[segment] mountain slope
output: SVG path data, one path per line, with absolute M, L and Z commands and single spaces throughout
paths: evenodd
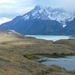
M 34 20 L 30 20 L 29 23 L 31 23 L 26 25 L 30 26 L 26 28 L 28 29 L 26 29 L 21 33 L 26 34 L 33 35 L 31 34 L 40 35 L 46 35 L 53 34 L 51 33 L 57 31 L 57 30 L 62 28 L 62 27 L 59 22 L 52 20 L 40 20 L 36 19 Z
M 74 35 L 75 35 L 75 17 L 73 21 L 72 21 L 64 28 L 65 34 Z
M 55 32 L 54 34 L 63 35 L 75 35 L 75 18 L 70 22 L 68 23 L 66 27 L 62 28 L 62 29 Z
M 37 35 L 42 34 L 40 35 L 47 34 L 53 34 L 51 33 L 57 31 L 57 30 L 62 28 L 62 26 L 59 22 L 52 20 L 40 20 L 36 19 L 34 20 L 28 20 L 26 21 L 22 20 L 18 20 L 18 22 L 13 21 L 3 24 L 3 27 L 8 28 L 6 29 L 14 30 L 18 32 L 23 34 L 27 34 L 30 35 L 31 34 L 32 35 L 37 34 L 35 35 L 39 34 Z
M 28 35 L 45 35 L 56 34 L 60 34 L 58 33 L 63 32 L 63 28 L 64 30 L 67 25 L 67 23 L 68 23 L 73 20 L 74 16 L 74 14 L 73 13 L 69 13 L 62 9 L 56 8 L 47 7 L 39 6 L 35 6 L 35 8 L 29 12 L 25 14 L 22 16 L 18 16 L 11 21 L 6 23 L 2 24 L 2 26 L 10 30 L 14 30 L 20 33 Z

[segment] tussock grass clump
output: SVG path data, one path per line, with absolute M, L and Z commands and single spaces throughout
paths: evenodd
M 44 56 L 42 57 L 47 57 L 58 58 L 67 56 L 71 56 L 75 55 L 74 53 L 70 53 L 66 54 L 62 53 L 61 54 L 57 53 L 47 54 L 42 53 L 39 53 L 35 54 L 26 54 L 22 55 L 26 58 L 31 59 L 39 59 L 39 57 Z
M 71 75 L 75 74 L 75 72 L 71 72 L 62 70 L 62 68 L 58 68 L 58 66 L 54 67 L 54 66 L 49 67 L 51 66 L 46 66 L 37 62 L 36 62 L 32 60 L 29 59 L 32 59 L 39 58 L 39 56 L 54 57 L 58 57 L 68 55 L 73 55 L 74 52 L 75 54 L 75 40 L 66 40 L 69 42 L 68 45 L 66 41 L 64 45 L 63 41 L 61 45 L 60 43 L 62 42 L 54 43 L 52 41 L 48 41 L 34 38 L 28 38 L 23 36 L 23 35 L 11 32 L 7 32 L 9 33 L 5 33 L 0 36 L 0 75 Z

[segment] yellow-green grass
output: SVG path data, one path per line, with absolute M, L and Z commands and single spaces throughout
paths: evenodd
M 42 53 L 46 54 L 59 53 L 59 54 L 62 53 L 68 54 L 69 53 L 75 53 L 74 49 L 68 44 L 67 45 L 58 43 L 57 44 L 51 41 L 41 40 L 40 39 L 38 40 L 35 38 L 28 38 L 23 36 L 23 35 L 11 32 L 9 32 L 7 33 L 1 34 L 0 37 L 0 75 L 43 75 L 41 74 L 46 75 L 52 75 L 56 73 L 58 75 L 72 75 L 75 73 L 69 73 L 69 71 L 67 71 L 64 69 L 60 68 L 61 71 L 60 72 L 57 65 L 57 67 L 53 66 L 50 67 L 49 65 L 49 67 L 41 64 L 32 60 L 28 59 L 22 55 L 33 54 L 38 54 L 38 53 L 42 54 Z M 75 42 L 75 41 L 75 40 L 74 40 L 71 42 L 74 42 L 73 41 Z M 72 43 L 72 45 L 73 47 L 73 43 Z

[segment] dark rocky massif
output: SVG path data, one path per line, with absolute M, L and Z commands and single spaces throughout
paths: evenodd
M 59 8 L 55 9 L 48 7 L 46 7 L 36 6 L 34 9 L 27 13 L 22 16 L 18 16 L 11 21 L 9 22 L 5 22 L 7 23 L 2 24 L 2 26 L 9 30 L 14 30 L 22 34 L 27 35 L 74 35 L 75 33 L 75 18 L 74 20 L 75 15 L 72 13 L 70 14 L 66 12 L 66 11 L 62 9 L 57 9 Z

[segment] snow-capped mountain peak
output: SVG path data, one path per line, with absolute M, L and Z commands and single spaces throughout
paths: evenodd
M 61 23 L 63 26 L 64 28 L 66 25 L 66 21 L 70 21 L 74 19 L 74 14 L 70 13 L 69 13 L 63 9 L 61 8 L 56 8 L 46 7 L 38 5 L 36 6 L 35 7 L 35 8 L 29 12 L 23 15 L 24 20 L 32 19 L 36 19 L 47 20 L 55 20 Z

